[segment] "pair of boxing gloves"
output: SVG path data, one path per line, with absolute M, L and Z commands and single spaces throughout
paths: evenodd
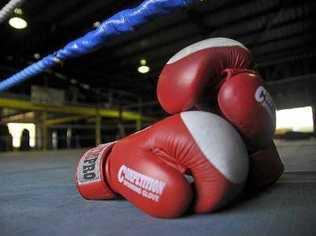
M 272 98 L 264 86 L 264 82 L 258 72 L 249 69 L 253 64 L 251 52 L 241 43 L 231 39 L 225 38 L 211 38 L 194 44 L 180 51 L 168 61 L 161 74 L 158 82 L 157 91 L 158 98 L 161 105 L 167 113 L 174 114 L 182 111 L 191 110 L 201 110 L 214 112 L 225 119 L 236 128 L 246 144 L 247 149 L 250 156 L 250 165 L 247 186 L 247 191 L 256 191 L 263 188 L 276 181 L 283 172 L 284 168 L 277 151 L 272 140 L 275 128 L 276 118 L 276 111 Z
M 143 211 L 155 217 L 172 218 L 180 216 L 190 209 L 197 213 L 208 213 L 221 208 L 234 201 L 247 185 L 248 189 L 257 190 L 276 181 L 284 169 L 272 140 L 275 124 L 275 110 L 270 96 L 263 86 L 263 81 L 256 72 L 247 70 L 252 62 L 250 52 L 241 43 L 225 38 L 213 38 L 196 43 L 184 49 L 171 58 L 163 70 L 158 81 L 157 93 L 160 104 L 169 113 L 173 115 L 143 130 L 115 142 L 104 144 L 89 150 L 82 156 L 77 167 L 76 180 L 78 190 L 85 199 L 113 199 L 122 196 Z

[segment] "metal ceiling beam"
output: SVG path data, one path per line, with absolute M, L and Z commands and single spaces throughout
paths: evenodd
M 162 37 L 156 36 L 158 44 L 153 47 L 151 43 L 148 45 L 148 51 L 142 50 L 139 52 L 133 50 L 133 45 L 129 45 L 124 48 L 120 48 L 120 50 L 116 50 L 118 53 L 118 59 L 121 59 L 122 56 L 126 58 L 135 55 L 136 59 L 134 58 L 137 62 L 142 55 L 146 55 L 146 53 L 151 51 L 152 48 L 159 50 L 162 44 L 178 43 L 179 39 L 179 31 L 176 29 L 174 29 L 174 34 L 176 38 L 172 39 L 172 41 L 164 41 Z M 254 19 L 248 20 L 239 25 L 234 24 L 233 27 L 228 26 L 223 30 L 216 31 L 212 34 L 224 34 L 228 32 L 234 32 L 238 33 L 244 31 L 241 29 L 247 29 L 258 30 L 258 25 L 262 28 L 266 23 L 267 16 L 262 18 L 258 20 Z M 243 11 L 248 13 L 246 14 L 252 14 L 260 10 L 263 11 L 267 9 L 273 8 L 278 5 L 278 0 L 268 1 L 259 0 L 259 1 L 252 2 L 245 5 L 243 4 L 244 9 L 250 9 L 250 7 L 255 7 L 256 11 Z M 303 15 L 311 8 L 304 7 L 303 10 L 295 8 L 296 9 L 288 9 L 283 12 L 281 19 L 294 19 Z M 212 15 L 211 20 L 216 19 L 216 21 L 225 22 L 225 19 L 221 20 L 220 16 L 228 15 L 224 12 L 220 11 L 218 14 L 218 17 L 213 17 L 217 15 Z M 228 11 L 237 12 L 240 10 L 240 7 L 236 7 Z M 170 32 L 167 31 L 165 35 L 170 38 L 172 34 L 170 29 Z M 192 35 L 196 35 L 196 31 L 189 32 L 188 36 Z M 152 42 L 155 36 L 150 36 L 148 42 Z M 274 23 L 285 23 L 281 20 Z M 146 39 L 140 43 L 145 45 Z M 262 7 L 265 3 L 268 7 Z M 121 53 L 127 50 L 127 54 Z M 138 53 L 139 57 L 135 54 L 132 53 Z M 245 15 L 241 15 L 240 17 L 245 17 Z M 185 32 L 184 28 L 181 32 Z M 143 48 L 140 45 L 139 49 Z M 238 13 L 234 15 L 239 15 Z M 268 35 L 273 35 L 272 33 Z
M 269 42 L 265 44 L 260 45 L 256 47 L 252 48 L 252 51 L 255 56 L 263 56 L 267 55 L 271 53 L 275 53 L 279 51 L 287 49 L 288 50 L 292 49 L 293 48 L 297 48 L 299 44 L 303 47 L 309 44 L 313 44 L 315 42 L 315 38 L 314 35 L 306 32 L 303 34 L 299 34 L 295 36 L 289 37 L 285 39 L 278 40 Z
M 299 22 L 293 22 L 293 28 L 289 25 L 284 24 L 291 22 L 295 19 L 295 21 L 306 18 L 310 14 L 312 13 L 312 9 L 316 9 L 316 3 L 313 3 L 311 7 L 303 6 L 300 8 L 296 6 L 282 10 L 282 14 L 278 15 L 278 11 L 266 15 L 256 16 L 246 20 L 237 22 L 218 29 L 210 33 L 208 37 L 224 36 L 229 37 L 236 37 L 244 35 L 245 36 L 252 33 L 256 33 L 263 30 L 268 23 L 274 16 L 279 15 L 278 19 L 275 20 L 271 26 L 274 33 L 264 34 L 260 39 L 261 43 L 280 36 L 283 32 L 287 37 L 296 31 L 301 31 L 307 28 L 309 24 L 316 19 L 307 19 L 306 22 L 300 21 L 303 25 L 300 29 Z M 149 53 L 154 49 L 158 50 L 165 45 L 176 45 L 180 41 L 185 40 L 189 40 L 198 34 L 197 29 L 191 24 L 186 25 L 182 25 L 177 28 L 166 29 L 165 34 L 152 35 L 139 41 L 121 48 L 113 52 L 113 56 L 111 56 L 112 62 L 118 61 L 124 58 L 132 58 L 144 56 Z M 254 44 L 253 39 L 254 35 L 245 37 L 245 43 Z M 179 32 L 184 32 L 180 34 Z
M 16 99 L 0 98 L 0 107 L 4 108 L 8 108 L 20 110 L 41 111 L 56 113 L 72 114 L 86 116 L 96 116 L 98 115 L 102 117 L 111 118 L 121 118 L 124 120 L 152 120 L 152 118 L 145 117 L 140 114 L 135 112 L 123 111 L 120 114 L 120 111 L 115 109 L 107 109 L 95 107 L 79 106 L 71 106 L 67 105 L 61 106 L 57 106 L 46 104 L 35 104 L 29 101 L 22 100 Z
M 302 60 L 314 57 L 316 57 L 316 49 L 312 49 L 306 45 L 303 46 L 306 46 L 301 49 L 297 50 L 290 50 L 286 49 L 282 52 L 278 52 L 277 54 L 277 58 L 275 55 L 271 54 L 266 57 L 262 57 L 257 63 L 258 63 L 260 67 L 267 67 L 275 65 L 293 61 Z M 295 54 L 294 56 L 289 54 Z
M 67 123 L 81 120 L 86 119 L 92 116 L 70 116 L 68 117 L 59 118 L 47 120 L 45 121 L 45 125 L 49 127 L 49 126 L 53 126 Z
M 139 29 L 133 34 L 131 34 L 111 40 L 111 42 L 107 43 L 106 47 L 109 48 L 113 47 L 117 48 L 121 48 L 133 42 L 138 42 L 145 38 L 149 36 L 163 34 L 167 30 L 173 27 L 177 27 L 184 24 L 192 24 L 190 17 L 182 12 L 176 12 L 174 14 L 160 18 L 157 20 L 153 19 L 153 21 L 145 26 Z M 235 4 L 240 3 L 246 0 L 234 0 L 236 1 L 228 0 L 222 0 L 220 1 L 196 1 L 195 7 L 201 11 L 204 10 L 202 14 L 211 14 L 212 12 L 221 11 L 228 8 L 235 3 Z M 180 34 L 184 32 L 176 32 Z
M 86 5 L 82 6 L 75 11 L 71 13 L 68 17 L 64 18 L 64 20 L 63 20 L 58 23 L 63 27 L 67 27 L 67 26 L 75 24 L 83 19 L 88 16 L 92 16 L 95 11 L 102 9 L 112 9 L 112 7 L 117 1 L 113 0 L 110 0 L 106 1 L 96 1 L 90 2 L 92 1 L 86 1 Z M 104 19 L 99 19 L 102 20 Z
M 211 11 L 206 11 L 204 14 L 208 14 L 210 16 L 207 21 L 210 26 L 224 26 L 212 32 L 212 35 L 237 36 L 252 46 L 252 39 L 256 36 L 258 32 L 262 31 L 267 24 L 267 20 L 279 13 L 277 18 L 273 22 L 271 30 L 261 38 L 256 44 L 259 51 L 264 49 L 265 43 L 269 42 L 268 49 L 271 47 L 271 51 L 269 53 L 273 54 L 273 43 L 278 43 L 277 52 L 291 49 L 294 45 L 294 42 L 285 44 L 288 46 L 282 46 L 282 35 L 285 34 L 287 38 L 301 33 L 301 29 L 298 22 L 293 22 L 293 26 L 284 24 L 288 22 L 296 21 L 305 17 L 313 11 L 315 4 L 311 1 L 300 8 L 298 6 L 286 8 L 279 12 L 277 11 L 282 1 L 278 0 L 267 1 L 261 0 L 249 2 L 246 4 L 241 4 L 240 7 L 226 8 L 221 8 L 216 14 L 210 6 Z M 117 67 L 107 64 L 112 67 L 116 70 L 110 70 L 111 73 L 121 73 L 122 69 L 127 65 L 137 63 L 139 58 L 148 53 L 150 55 L 153 71 L 155 71 L 163 65 L 165 61 L 179 49 L 185 46 L 189 43 L 198 40 L 197 31 L 191 23 L 189 18 L 184 17 L 185 21 L 174 21 L 171 26 L 164 25 L 169 22 L 162 22 L 157 29 L 156 21 L 148 29 L 141 30 L 136 34 L 116 40 L 108 45 L 106 49 L 113 45 L 113 52 L 120 52 L 117 57 L 120 61 L 123 58 L 130 58 Z M 180 33 L 185 32 L 185 28 L 182 24 L 187 22 L 192 28 L 182 38 Z M 103 57 L 102 61 L 94 60 L 93 63 L 98 69 L 98 64 L 106 64 Z M 257 10 L 267 14 L 259 17 L 260 19 L 256 20 L 257 17 L 255 13 Z M 124 44 L 136 41 L 140 41 L 124 47 Z M 220 4 L 224 5 L 233 2 L 227 0 Z M 300 2 L 297 0 L 291 0 L 290 4 Z M 237 22 L 232 24 L 231 17 Z M 262 54 L 266 58 L 271 54 Z M 177 30 L 177 26 L 181 26 L 181 30 Z M 104 50 L 107 54 L 103 54 L 108 57 L 108 51 Z M 269 13 L 272 9 L 276 12 Z M 168 27 L 175 27 L 173 30 Z M 151 35 L 157 31 L 156 35 Z M 164 49 L 164 53 L 159 52 Z M 238 10 L 243 11 L 239 14 Z M 191 38 L 191 32 L 194 36 Z M 252 32 L 252 35 L 246 35 Z M 141 40 L 144 35 L 145 39 Z M 181 45 L 178 48 L 179 42 Z M 210 0 L 209 5 L 212 4 Z M 255 8 L 250 9 L 251 6 Z M 216 17 L 223 17 L 217 19 Z M 190 37 L 192 41 L 189 41 Z M 215 14 L 210 14 L 212 12 Z
M 195 25 L 191 23 L 190 17 L 180 23 L 181 24 L 177 26 L 173 26 L 158 32 L 153 32 L 147 37 L 141 37 L 133 43 L 129 43 L 122 47 L 120 47 L 120 50 L 114 51 L 113 57 L 121 57 L 132 56 L 131 51 L 136 52 L 137 54 L 137 50 L 130 50 L 134 48 L 139 48 L 143 52 L 147 49 L 149 52 L 151 48 L 158 48 L 162 46 L 167 44 L 174 43 L 179 40 L 188 39 L 186 36 L 190 36 L 198 34 L 198 29 L 196 29 Z M 213 12 L 206 12 L 200 16 L 201 21 L 205 22 L 205 27 L 212 29 L 220 27 L 224 24 L 235 22 L 243 17 L 249 16 L 253 16 L 253 10 L 247 11 L 244 9 L 251 9 L 250 7 L 261 5 L 263 5 L 263 2 L 268 2 L 268 8 L 270 8 L 273 2 L 272 7 L 277 5 L 278 0 L 268 1 L 259 0 L 259 4 L 257 0 L 247 4 L 243 4 L 232 9 L 229 8 L 223 9 L 217 13 Z M 252 23 L 254 19 L 266 9 L 262 6 L 261 8 L 257 7 L 256 14 L 254 18 L 248 21 Z M 238 32 L 242 32 L 243 30 L 248 29 L 248 27 L 238 26 Z M 237 14 L 238 10 L 239 12 L 242 5 L 243 9 L 243 14 Z M 227 28 L 231 27 L 228 24 L 225 28 L 226 33 L 230 31 Z M 210 31 L 209 36 L 214 33 Z M 254 24 L 256 28 L 259 24 Z M 181 38 L 179 37 L 184 34 L 184 37 Z M 150 42 L 145 46 L 143 46 L 147 44 L 144 42 Z M 232 20 L 228 22 L 228 19 Z M 220 33 L 224 33 L 224 32 L 217 32 Z M 225 16 L 230 16 L 228 18 Z
M 7 116 L 3 118 L 1 118 L 0 123 L 26 123 L 34 120 L 35 114 L 34 116 L 34 112 L 24 112 L 26 113 L 22 113 L 14 115 Z
M 91 6 L 91 2 L 87 2 L 86 0 L 74 0 L 72 1 L 64 1 L 60 2 L 56 1 L 51 1 L 49 6 L 47 8 L 47 2 L 43 1 L 46 5 L 46 8 L 42 8 L 41 11 L 37 11 L 35 16 L 32 18 L 32 22 L 33 20 L 35 24 L 44 23 L 42 22 L 50 23 L 54 21 L 54 19 L 59 18 L 63 18 L 62 14 L 64 14 L 70 10 L 74 10 L 78 8 L 78 5 L 83 8 L 85 7 L 84 2 L 90 4 Z
M 314 39 L 313 35 L 309 33 L 306 34 L 302 32 L 300 32 L 300 28 L 298 26 L 297 33 L 295 29 L 291 32 L 294 35 L 286 35 L 289 37 L 283 38 L 278 38 L 279 34 L 277 33 L 277 29 L 273 30 L 274 34 L 271 33 L 269 37 L 265 37 L 261 43 L 255 47 L 250 48 L 257 59 L 260 60 L 260 57 L 265 57 L 269 54 L 276 53 L 285 49 L 289 50 L 295 48 L 295 49 L 300 45 L 305 46 L 304 43 L 311 43 Z M 136 70 L 139 60 L 144 57 L 147 59 L 149 65 L 153 68 L 162 67 L 172 55 L 173 55 L 179 50 L 194 42 L 196 42 L 202 39 L 201 37 L 197 37 L 188 41 L 186 40 L 178 41 L 176 45 L 166 45 L 158 49 L 154 50 L 149 53 L 143 55 L 143 56 L 128 58 L 120 64 L 114 65 L 109 66 L 104 72 L 110 74 L 118 74 L 122 72 L 122 68 L 127 68 L 126 66 L 134 68 Z M 249 36 L 243 37 L 237 37 L 236 39 L 242 42 L 249 40 L 255 36 L 253 35 Z M 99 65 L 95 62 L 95 69 L 96 71 Z

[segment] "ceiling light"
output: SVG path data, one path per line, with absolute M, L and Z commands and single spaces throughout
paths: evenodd
M 148 62 L 144 59 L 143 59 L 141 60 L 140 61 L 140 66 L 138 68 L 138 72 L 144 74 L 148 73 L 150 71 L 150 67 L 146 65 L 147 63 Z
M 91 89 L 89 88 L 91 87 L 87 84 L 81 84 L 82 88 L 86 89 L 87 90 Z
M 22 9 L 20 8 L 15 8 L 14 11 L 14 13 L 18 15 L 22 15 L 23 13 Z
M 16 29 L 22 29 L 26 28 L 28 24 L 27 23 L 23 18 L 17 17 L 12 17 L 9 21 L 10 26 Z
M 151 69 L 147 66 L 142 66 L 138 67 L 138 72 L 144 74 L 149 72 L 150 70 Z
M 41 55 L 38 53 L 34 53 L 34 55 L 33 55 L 35 59 L 40 59 Z
M 96 28 L 100 26 L 101 22 L 99 21 L 97 21 L 93 23 L 93 26 Z

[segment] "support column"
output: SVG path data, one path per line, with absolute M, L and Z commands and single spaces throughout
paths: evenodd
M 143 106 L 142 99 L 139 98 L 138 101 L 138 112 L 140 116 L 137 120 L 136 118 L 136 130 L 138 131 L 142 129 L 142 115 L 141 117 L 142 113 L 142 108 Z
M 96 120 L 95 129 L 95 135 L 96 145 L 97 145 L 101 144 L 101 140 L 102 142 L 101 137 L 101 116 L 99 114 L 98 109 L 97 112 Z
M 313 136 L 316 137 L 316 106 L 314 103 L 312 107 L 313 119 Z
M 140 118 L 139 117 L 136 121 L 136 130 L 138 131 L 142 129 L 142 119 Z
M 42 150 L 43 145 L 42 140 L 43 133 L 42 126 L 42 113 L 40 112 L 34 112 L 35 115 L 34 120 L 36 127 L 36 132 L 35 136 L 36 144 L 36 149 L 38 150 Z
M 120 105 L 119 110 L 118 126 L 118 132 L 117 139 L 119 139 L 125 137 L 126 135 L 125 129 L 123 121 L 123 109 Z
M 48 144 L 48 128 L 46 124 L 47 116 L 47 112 L 43 112 L 42 115 L 42 140 L 43 146 L 42 150 L 45 151 L 47 150 Z
M 35 119 L 34 119 L 36 126 L 36 148 L 39 150 L 47 150 L 48 142 L 48 129 L 46 124 L 47 116 L 47 112 L 36 112 L 35 115 Z

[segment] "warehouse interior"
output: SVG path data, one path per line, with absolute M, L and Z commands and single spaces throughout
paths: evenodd
M 316 209 L 316 128 L 316 46 L 316 2 L 311 0 L 300 1 L 296 0 L 221 0 L 196 0 L 190 5 L 162 16 L 152 18 L 149 22 L 131 32 L 110 38 L 102 47 L 86 55 L 69 59 L 0 93 L 0 182 L 3 190 L 0 194 L 0 235 L 149 235 L 233 235 L 255 234 L 260 235 L 316 235 Z M 226 209 L 206 215 L 188 215 L 182 218 L 171 220 L 156 219 L 146 215 L 126 201 L 86 201 L 80 197 L 73 180 L 75 169 L 81 154 L 91 147 L 125 137 L 169 116 L 160 106 L 156 94 L 157 83 L 163 67 L 174 54 L 191 44 L 208 38 L 225 37 L 237 40 L 246 46 L 252 53 L 256 70 L 261 74 L 277 108 L 274 140 L 285 168 L 283 175 L 273 186 Z M 34 0 L 21 2 L 0 25 L 1 49 L 0 70 L 0 82 L 99 26 L 105 20 L 122 10 L 135 7 L 144 2 L 139 0 L 47 1 Z M 15 17 L 23 20 L 26 25 L 15 28 L 11 20 Z M 0 8 L 4 8 L 8 1 L 1 1 Z

